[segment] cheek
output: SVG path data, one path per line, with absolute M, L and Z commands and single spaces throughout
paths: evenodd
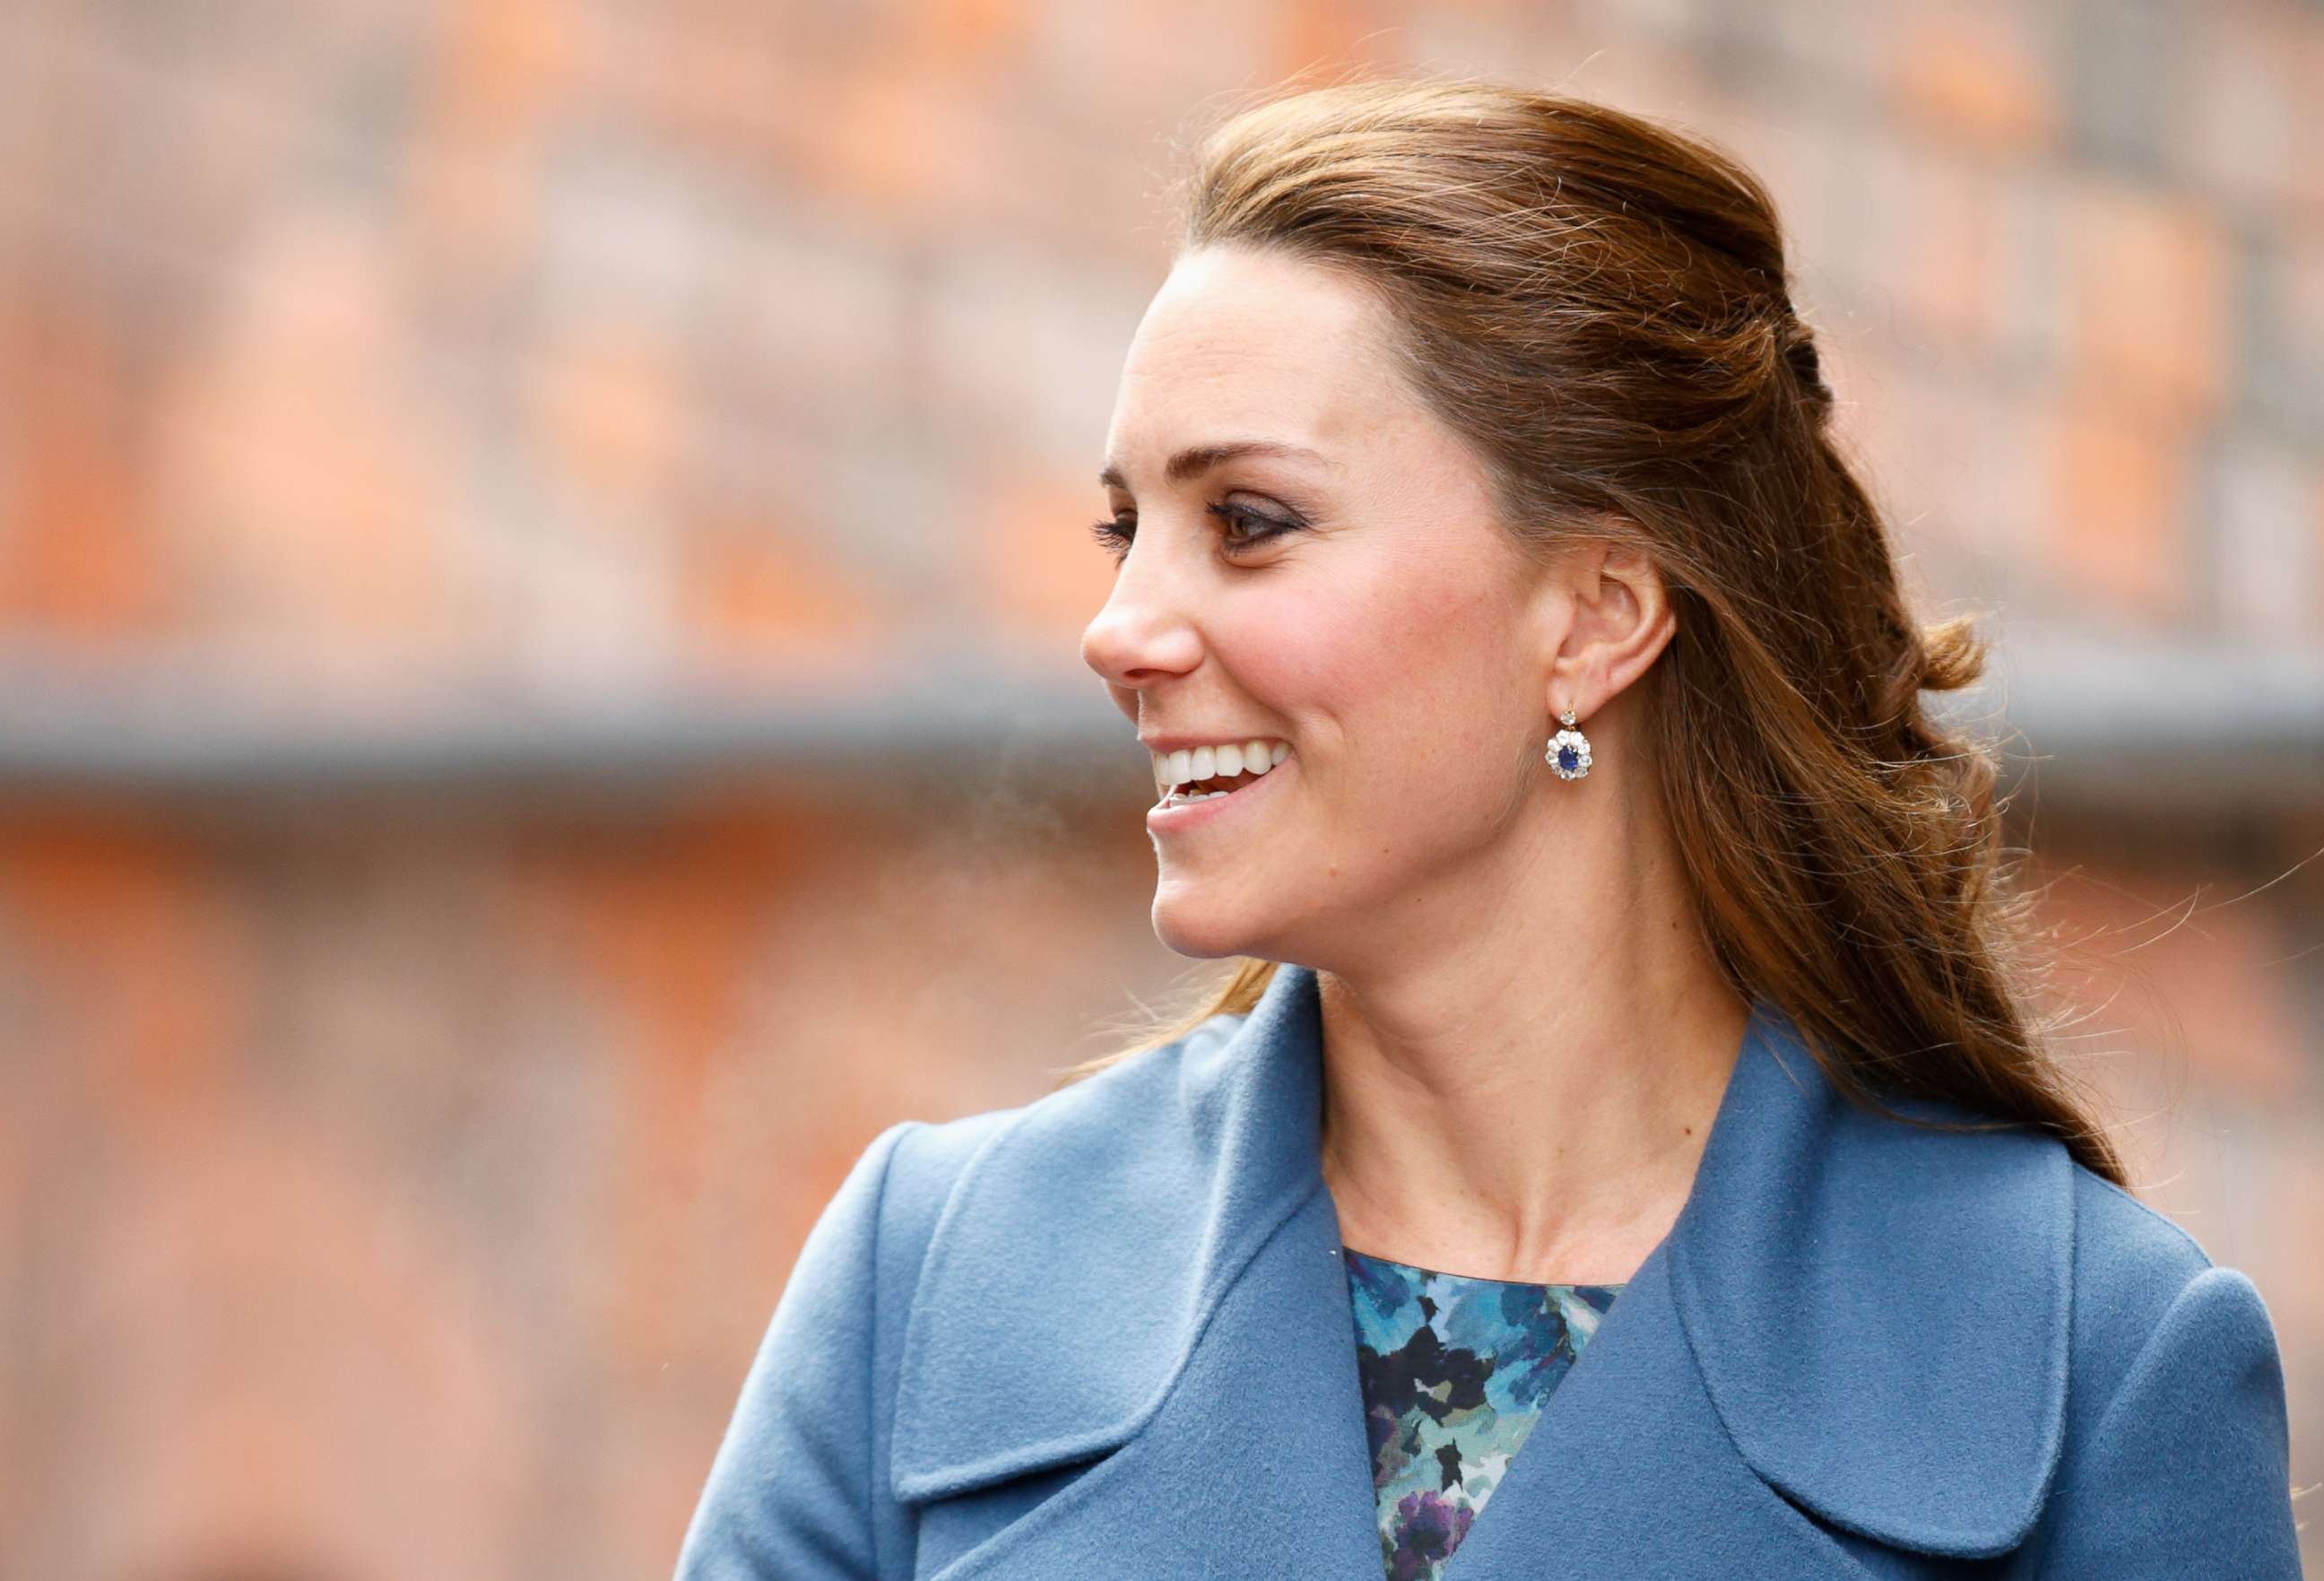
M 1276 714 L 1313 758 L 1344 754 L 1351 734 L 1360 739 L 1373 733 L 1382 706 L 1393 706 L 1400 675 L 1418 658 L 1417 633 L 1399 613 L 1360 593 L 1336 589 L 1327 596 L 1303 590 L 1244 633 L 1231 664 L 1238 689 Z
M 1235 670 L 1248 694 L 1275 710 L 1307 744 L 1315 769 L 1346 766 L 1374 784 L 1420 777 L 1443 782 L 1463 768 L 1504 761 L 1513 721 L 1529 705 L 1509 606 L 1490 590 L 1410 564 L 1397 564 L 1333 589 L 1326 598 L 1305 587 L 1247 639 Z

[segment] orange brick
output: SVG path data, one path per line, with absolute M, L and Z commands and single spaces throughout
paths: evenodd
M 607 325 L 576 328 L 548 347 L 533 385 L 533 417 L 546 454 L 577 495 L 605 504 L 605 518 L 619 520 L 667 503 L 672 494 L 687 412 L 676 350 L 639 326 Z
M 73 1029 L 69 1040 L 46 1051 L 82 1071 L 103 1123 L 130 1151 L 184 1137 L 215 1123 L 234 1081 L 234 1060 L 249 1026 L 256 988 L 239 922 L 210 884 L 199 842 L 184 831 L 129 822 L 60 818 L 19 819 L 14 838 L 0 843 L 0 907 L 18 948 L 19 964 L 42 985 L 59 1027 Z
M 2186 615 L 2190 468 L 2183 437 L 2169 428 L 2087 397 L 2070 400 L 2055 418 L 2052 436 L 2054 535 L 2045 554 L 2053 586 L 2065 599 L 2093 599 L 2103 612 L 2143 621 L 2173 621 Z
M 996 153 L 991 117 L 958 82 L 942 70 L 880 60 L 838 74 L 830 87 L 830 113 L 815 151 L 822 173 L 868 210 L 909 216 L 915 225 L 937 225 L 950 216 L 977 213 L 976 195 L 995 179 Z
M 860 579 L 845 572 L 816 546 L 797 534 L 780 534 L 745 521 L 698 526 L 687 539 L 679 576 L 680 630 L 694 660 L 707 670 L 757 670 L 778 660 L 803 659 L 809 652 L 835 655 L 863 651 L 896 619 Z
M 0 410 L 17 434 L 10 448 L 17 473 L 14 492 L 0 494 L 0 520 L 9 524 L 0 539 L 0 621 L 20 621 L 39 627 L 102 634 L 149 629 L 161 623 L 171 604 L 161 567 L 151 554 L 143 534 L 146 478 L 136 456 L 122 445 L 119 409 L 137 393 L 123 387 L 124 372 L 87 304 L 51 300 L 0 328 Z
M 1084 487 L 1053 476 L 1015 482 L 991 482 L 975 493 L 974 533 L 979 550 L 967 560 L 982 603 L 996 624 L 1017 638 L 1038 643 L 1052 639 L 1069 647 L 1104 604 L 1111 578 L 1111 562 L 1085 526 L 1109 513 L 1094 482 Z
M 375 229 L 354 212 L 293 210 L 260 236 L 238 262 L 242 278 L 154 403 L 155 449 L 148 457 L 156 515 L 178 571 L 203 590 L 206 621 L 248 633 L 311 638 L 309 666 L 327 670 L 344 660 L 374 666 L 379 650 L 408 652 L 457 630 L 459 561 L 448 535 L 452 494 L 445 439 L 419 397 L 407 328 Z
M 2072 198 L 2067 255 L 2068 348 L 2079 380 L 2167 407 L 2189 421 L 2199 421 L 2217 410 L 2225 397 L 2227 350 L 2234 339 L 2229 261 L 2223 229 L 2198 198 L 2099 180 L 2082 187 Z
M 1984 342 L 1998 333 L 1996 191 L 1989 172 L 1959 160 L 1926 154 L 1909 161 L 1910 190 L 1883 194 L 1883 205 L 1892 204 L 1904 235 L 1893 264 L 1897 272 L 1899 296 L 1927 332 L 1950 342 L 1967 337 Z
M 1895 50 L 1888 66 L 1888 84 L 1904 111 L 1969 141 L 1992 148 L 2016 150 L 2053 141 L 2062 119 L 2056 89 L 2034 32 L 2041 14 L 2033 8 L 1979 0 L 1973 4 L 1946 0 L 1939 4 L 1917 4 L 1897 23 L 1889 40 Z
M 1030 20 L 1027 0 L 935 0 L 920 9 L 914 29 L 931 52 L 962 64 L 989 59 L 1022 39 Z

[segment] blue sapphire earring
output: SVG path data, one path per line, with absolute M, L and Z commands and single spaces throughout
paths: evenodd
M 1550 738 L 1545 753 L 1545 759 L 1562 779 L 1572 781 L 1586 776 L 1591 763 L 1591 751 L 1587 738 L 1575 726 L 1575 717 L 1571 707 L 1561 711 L 1559 717 L 1563 727 Z

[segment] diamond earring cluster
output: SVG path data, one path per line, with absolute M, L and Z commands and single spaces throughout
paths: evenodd
M 1571 707 L 1561 711 L 1559 717 L 1563 727 L 1549 739 L 1545 756 L 1558 775 L 1568 781 L 1586 776 L 1591 763 L 1591 751 L 1587 738 L 1575 726 L 1575 716 Z

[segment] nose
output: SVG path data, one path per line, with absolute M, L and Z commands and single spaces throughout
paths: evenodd
M 1200 636 L 1155 578 L 1134 578 L 1130 567 L 1139 558 L 1134 550 L 1125 559 L 1104 606 L 1084 629 L 1080 648 L 1085 663 L 1103 680 L 1116 707 L 1135 723 L 1139 692 L 1191 670 L 1200 656 Z

